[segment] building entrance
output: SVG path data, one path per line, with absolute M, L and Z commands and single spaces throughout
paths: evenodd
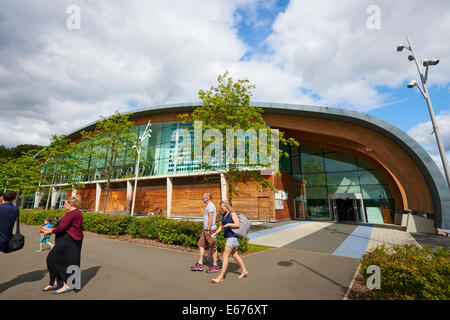
M 347 221 L 354 222 L 364 222 L 366 221 L 364 212 L 364 208 L 361 194 L 329 194 L 328 198 L 330 210 L 330 220 L 338 222 L 343 222 Z

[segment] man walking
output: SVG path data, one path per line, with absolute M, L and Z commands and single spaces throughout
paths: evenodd
M 3 195 L 3 199 L 0 203 L 0 252 L 7 246 L 9 241 L 13 235 L 12 233 L 14 225 L 19 213 L 19 209 L 14 206 L 13 202 L 16 198 L 17 194 L 13 191 L 6 191 Z
M 203 230 L 198 243 L 199 251 L 199 258 L 197 262 L 191 269 L 193 271 L 203 271 L 204 266 L 203 263 L 203 259 L 205 247 L 209 246 L 211 248 L 213 255 L 213 265 L 206 271 L 209 273 L 218 272 L 219 270 L 217 263 L 217 258 L 216 239 L 210 236 L 214 233 L 217 228 L 216 223 L 216 207 L 212 201 L 212 197 L 210 193 L 205 193 L 202 199 L 205 205 L 206 205 L 203 216 Z

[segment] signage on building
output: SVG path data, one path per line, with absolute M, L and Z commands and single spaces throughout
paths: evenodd
M 288 200 L 288 196 L 287 192 L 286 192 L 282 190 L 277 190 L 275 194 L 275 200 Z

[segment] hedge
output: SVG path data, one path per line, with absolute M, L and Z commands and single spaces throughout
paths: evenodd
M 375 299 L 402 300 L 446 300 L 450 299 L 450 250 L 441 247 L 437 247 L 433 249 L 420 247 L 415 245 L 407 245 L 395 246 L 392 248 L 382 245 L 375 248 L 363 255 L 361 265 L 361 273 L 366 280 L 371 275 L 367 273 L 367 268 L 371 265 L 375 265 L 380 267 L 381 278 L 381 288 L 377 289 L 369 290 L 370 296 Z
M 83 213 L 83 230 L 108 235 L 121 235 L 128 234 L 135 238 L 154 239 L 164 243 L 171 244 L 182 245 L 188 247 L 196 247 L 203 228 L 202 222 L 196 222 L 180 220 L 176 220 L 164 217 L 153 216 L 140 218 L 128 216 L 97 213 Z M 43 225 L 45 218 L 62 218 L 65 213 L 61 210 L 50 210 L 46 211 L 40 210 L 22 210 L 20 214 L 20 221 L 26 224 L 33 225 Z M 217 246 L 219 251 L 223 251 L 226 242 L 222 231 L 217 237 Z M 240 240 L 239 252 L 246 252 L 248 247 L 248 238 Z

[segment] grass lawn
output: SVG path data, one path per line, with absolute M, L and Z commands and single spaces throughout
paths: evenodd
M 273 247 L 261 245 L 253 244 L 248 244 L 248 249 L 247 254 L 253 253 L 260 252 L 273 248 Z

